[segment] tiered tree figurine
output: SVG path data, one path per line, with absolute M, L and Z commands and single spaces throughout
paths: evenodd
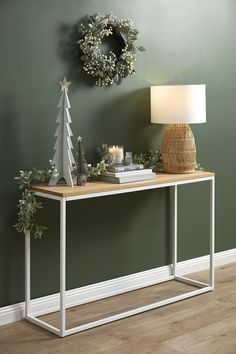
M 86 184 L 87 176 L 87 163 L 84 156 L 84 152 L 81 141 L 82 141 L 82 137 L 79 136 L 77 139 L 78 143 L 78 151 L 77 170 L 77 185 L 84 185 Z
M 72 174 L 71 174 L 75 161 L 72 152 L 73 146 L 71 140 L 72 132 L 70 127 L 71 119 L 69 111 L 70 107 L 71 108 L 67 92 L 68 92 L 68 88 L 71 83 L 64 78 L 63 81 L 59 82 L 61 86 L 61 96 L 58 105 L 59 111 L 56 122 L 58 123 L 58 126 L 55 135 L 57 137 L 56 142 L 54 147 L 55 153 L 52 162 L 54 169 L 49 184 L 51 186 L 56 185 L 61 178 L 64 178 L 68 186 L 73 186 Z

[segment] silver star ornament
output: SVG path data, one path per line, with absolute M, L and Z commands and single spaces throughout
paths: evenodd
M 67 81 L 65 77 L 64 77 L 63 81 L 60 81 L 59 83 L 61 86 L 61 91 L 62 93 L 65 89 L 65 91 L 69 91 L 68 87 L 70 86 L 71 82 Z

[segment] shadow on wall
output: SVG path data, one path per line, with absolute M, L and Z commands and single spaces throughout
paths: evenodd
M 73 84 L 80 86 L 85 86 L 94 87 L 94 79 L 86 74 L 82 67 L 82 63 L 80 59 L 82 53 L 79 47 L 78 42 L 81 37 L 80 30 L 80 24 L 85 21 L 87 17 L 84 17 L 74 25 L 64 24 L 66 23 L 60 25 L 58 31 L 60 40 L 59 41 L 58 48 L 59 54 L 66 64 L 68 69 L 67 70 L 66 77 L 73 78 Z

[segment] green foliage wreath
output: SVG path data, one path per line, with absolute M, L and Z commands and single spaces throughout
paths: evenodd
M 135 73 L 134 64 L 136 57 L 136 52 L 146 50 L 141 46 L 137 46 L 136 41 L 138 37 L 138 30 L 133 28 L 131 20 L 127 19 L 121 20 L 111 14 L 102 15 L 98 13 L 95 16 L 89 17 L 87 25 L 81 24 L 81 32 L 83 37 L 78 43 L 83 53 L 81 59 L 84 63 L 83 68 L 87 74 L 95 78 L 96 78 L 96 86 L 106 86 L 111 85 L 114 83 L 120 84 L 123 78 L 124 78 Z M 123 40 L 124 45 L 121 50 L 121 54 L 118 58 L 114 52 L 110 51 L 108 55 L 102 53 L 100 46 L 104 38 L 117 34 Z

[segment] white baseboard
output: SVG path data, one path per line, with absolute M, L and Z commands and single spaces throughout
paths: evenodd
M 157 268 L 109 280 L 67 291 L 66 294 L 66 303 L 67 307 L 72 307 L 81 304 L 86 303 L 133 290 L 152 285 L 158 282 L 163 281 L 170 275 L 170 266 L 164 266 Z M 38 316 L 47 313 L 55 312 L 59 310 L 59 293 L 32 300 L 31 305 L 31 311 L 34 316 Z M 178 275 L 182 275 L 196 272 L 207 269 L 209 266 L 209 256 L 204 256 L 177 263 L 177 267 Z M 24 318 L 24 302 L 0 308 L 0 325 L 11 323 L 20 320 Z M 236 261 L 236 248 L 221 252 L 215 254 L 215 266 L 221 266 Z

